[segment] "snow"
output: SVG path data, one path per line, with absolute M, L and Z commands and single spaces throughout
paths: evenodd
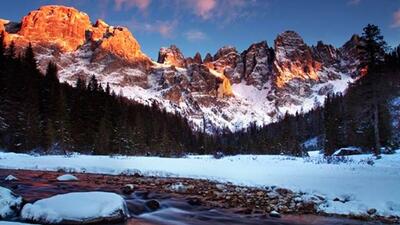
M 59 72 L 60 81 L 75 85 L 78 74 L 94 75 L 104 87 L 109 83 L 111 90 L 126 97 L 148 106 L 155 102 L 162 108 L 171 113 L 179 113 L 186 118 L 193 125 L 194 129 L 203 129 L 203 122 L 206 121 L 207 132 L 211 133 L 217 128 L 227 128 L 234 131 L 248 127 L 250 123 L 254 122 L 258 125 L 263 125 L 275 122 L 287 112 L 291 114 L 302 111 L 307 112 L 313 108 L 316 100 L 321 105 L 325 100 L 326 94 L 319 94 L 321 89 L 328 89 L 332 92 L 343 92 L 353 80 L 348 74 L 344 74 L 334 67 L 323 68 L 318 75 L 322 81 L 314 84 L 304 80 L 306 86 L 310 84 L 311 92 L 300 97 L 291 91 L 283 92 L 285 100 L 280 99 L 281 92 L 278 96 L 271 80 L 247 86 L 243 80 L 240 84 L 232 83 L 234 97 L 213 99 L 210 104 L 199 104 L 199 109 L 193 104 L 203 102 L 202 98 L 213 95 L 205 93 L 196 93 L 191 91 L 182 95 L 182 100 L 178 103 L 172 102 L 165 98 L 164 94 L 172 87 L 163 87 L 163 74 L 168 73 L 174 74 L 176 78 L 184 78 L 190 82 L 189 70 L 182 68 L 172 69 L 170 65 L 161 64 L 154 62 L 152 73 L 147 74 L 137 68 L 131 67 L 118 68 L 109 73 L 106 64 L 91 62 L 93 52 L 90 46 L 83 46 L 83 48 L 73 53 L 63 54 L 60 60 L 62 65 Z M 267 58 L 260 58 L 251 76 L 262 78 L 267 72 Z M 51 52 L 44 54 L 38 54 L 37 58 L 39 62 L 51 60 Z M 217 77 L 223 77 L 223 74 L 211 69 L 211 74 Z M 290 52 L 295 49 L 284 49 L 276 52 L 279 59 L 282 51 Z M 337 74 L 337 79 L 330 79 L 328 74 Z M 284 52 L 280 60 L 284 61 L 286 52 Z M 217 110 L 216 105 L 223 108 Z
M 27 204 L 22 208 L 21 217 L 26 220 L 45 223 L 59 223 L 65 221 L 81 222 L 105 218 L 123 217 L 127 215 L 127 210 L 125 202 L 123 198 L 117 194 L 105 192 L 78 192 L 74 193 L 70 193 L 58 195 L 45 199 L 39 200 L 32 204 Z
M 214 180 L 220 182 L 232 182 L 232 184 L 258 187 L 275 186 L 283 187 L 312 194 L 318 194 L 326 197 L 327 203 L 320 209 L 327 212 L 348 214 L 352 213 L 357 214 L 364 213 L 370 208 L 378 209 L 378 214 L 385 215 L 400 215 L 400 162 L 400 149 L 394 155 L 383 155 L 382 159 L 376 160 L 372 166 L 366 163 L 374 157 L 368 154 L 348 156 L 346 161 L 332 163 L 328 163 L 320 153 L 310 151 L 310 158 L 299 158 L 284 156 L 252 155 L 240 155 L 215 159 L 211 156 L 190 156 L 183 158 L 135 157 L 118 157 L 81 155 L 75 154 L 70 157 L 58 156 L 34 156 L 25 154 L 7 153 L 0 153 L 0 168 L 42 170 L 54 171 L 61 170 L 72 172 L 83 172 L 109 174 L 115 175 L 120 174 L 131 174 L 138 173 L 151 176 L 197 178 Z M 346 196 L 351 200 L 345 203 L 332 200 L 341 197 Z
M 73 175 L 69 174 L 64 174 L 66 175 L 62 175 L 58 177 L 57 178 L 58 181 L 76 181 L 79 179 Z
M 34 225 L 36 224 L 31 224 L 25 223 L 15 222 L 1 221 L 0 220 L 0 225 Z M 39 225 L 37 223 L 36 225 Z
M 14 181 L 19 179 L 17 178 L 16 177 L 12 175 L 9 175 L 3 180 L 8 181 Z
M 344 155 L 357 154 L 361 154 L 362 152 L 361 148 L 356 147 L 352 146 L 349 147 L 341 148 L 334 152 L 333 155 L 335 156 Z
M 306 149 L 314 148 L 318 147 L 318 137 L 315 137 L 311 138 L 304 142 L 303 145 Z
M 18 208 L 19 208 L 22 203 L 22 198 L 18 196 L 16 196 L 8 189 L 4 188 L 0 186 L 0 219 L 14 216 L 16 213 L 14 210 Z

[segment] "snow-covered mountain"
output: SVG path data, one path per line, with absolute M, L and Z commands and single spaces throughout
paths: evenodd
M 58 64 L 60 80 L 74 85 L 78 77 L 88 80 L 93 74 L 104 86 L 108 83 L 115 92 L 145 104 L 156 103 L 167 111 L 182 114 L 198 129 L 206 128 L 210 133 L 217 128 L 226 128 L 233 130 L 244 128 L 254 121 L 260 125 L 276 121 L 287 112 L 292 113 L 310 110 L 314 105 L 323 103 L 325 96 L 330 93 L 344 91 L 349 83 L 362 74 L 358 69 L 360 57 L 357 46 L 361 40 L 355 35 L 339 49 L 318 41 L 317 46 L 308 46 L 295 31 L 287 31 L 279 34 L 272 48 L 265 41 L 253 44 L 246 50 L 240 53 L 234 47 L 228 46 L 221 48 L 214 55 L 208 54 L 203 58 L 197 53 L 193 58 L 184 56 L 176 45 L 161 49 L 157 62 L 153 61 L 142 52 L 139 44 L 127 28 L 110 26 L 99 19 L 93 25 L 87 15 L 73 8 L 61 6 L 45 6 L 31 12 L 18 23 L 0 19 L 0 32 L 4 31 L 6 43 L 10 44 L 12 40 L 20 51 L 30 43 L 34 46 L 40 68 L 44 71 L 49 61 L 53 61 Z

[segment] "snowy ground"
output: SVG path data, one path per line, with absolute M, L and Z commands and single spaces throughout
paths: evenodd
M 61 169 L 71 172 L 85 172 L 111 174 L 132 174 L 137 172 L 146 175 L 170 177 L 205 178 L 222 182 L 231 182 L 238 185 L 255 186 L 260 187 L 274 185 L 304 192 L 322 195 L 328 199 L 327 203 L 321 206 L 321 210 L 331 213 L 348 214 L 365 214 L 368 209 L 373 208 L 377 209 L 380 215 L 400 215 L 400 149 L 393 155 L 383 155 L 381 160 L 373 160 L 374 164 L 370 166 L 372 155 L 362 155 L 347 157 L 346 162 L 336 163 L 327 163 L 322 156 L 315 152 L 308 158 L 296 158 L 284 156 L 266 156 L 244 155 L 214 159 L 210 156 L 192 156 L 184 158 L 132 157 L 119 157 L 74 155 L 70 157 L 60 156 L 33 156 L 24 154 L 6 153 L 0 153 L 0 168 L 42 170 L 57 170 Z M 342 201 L 332 201 L 336 198 Z

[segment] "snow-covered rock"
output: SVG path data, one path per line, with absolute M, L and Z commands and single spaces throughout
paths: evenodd
M 170 191 L 179 192 L 186 192 L 188 188 L 188 187 L 183 184 L 180 182 L 173 184 L 168 187 L 168 188 Z
M 358 147 L 350 146 L 352 147 L 349 147 L 341 148 L 337 150 L 332 154 L 335 156 L 340 156 L 353 155 L 357 155 L 362 154 L 362 149 Z
M 8 181 L 14 181 L 19 179 L 17 178 L 16 177 L 12 175 L 9 175 L 3 180 Z
M 86 223 L 106 221 L 120 221 L 125 219 L 128 214 L 126 204 L 123 198 L 117 194 L 105 192 L 78 192 L 76 193 L 70 193 L 58 195 L 37 201 L 32 204 L 26 204 L 21 211 L 21 217 L 26 220 L 41 223 Z
M 128 195 L 133 193 L 135 189 L 135 186 L 132 184 L 126 184 L 126 186 L 125 184 L 123 188 L 122 186 L 122 192 L 127 195 Z
M 75 181 L 79 180 L 77 177 L 71 174 L 65 174 L 63 175 L 62 175 L 58 177 L 57 178 L 58 181 Z
M 270 217 L 280 218 L 282 216 L 276 211 L 271 211 L 269 215 L 270 215 Z
M 4 188 L 5 187 L 0 187 L 0 219 L 2 219 L 12 217 L 16 215 L 20 209 L 22 204 L 22 197 L 17 196 L 8 189 Z

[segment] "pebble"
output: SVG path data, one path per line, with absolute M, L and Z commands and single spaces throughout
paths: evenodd
M 122 189 L 123 194 L 128 195 L 132 194 L 134 191 L 134 185 L 132 184 L 126 184 Z
M 146 206 L 152 211 L 154 211 L 160 208 L 160 203 L 156 200 L 152 199 L 154 200 L 150 200 L 146 202 Z

